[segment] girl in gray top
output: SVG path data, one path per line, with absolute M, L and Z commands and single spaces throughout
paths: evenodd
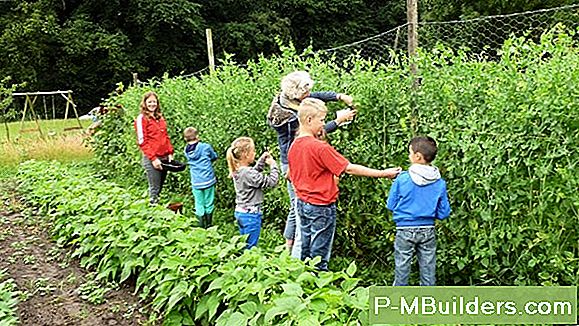
M 241 235 L 248 234 L 247 245 L 248 249 L 257 245 L 261 229 L 263 194 L 263 189 L 275 187 L 277 185 L 279 177 L 279 171 L 276 162 L 271 155 L 267 152 L 261 155 L 254 167 L 249 166 L 255 161 L 255 146 L 253 140 L 248 137 L 241 137 L 234 140 L 227 152 L 226 157 L 229 169 L 230 176 L 233 180 L 236 193 L 236 205 L 234 214 L 238 224 Z M 270 174 L 266 176 L 263 172 L 266 163 L 270 166 Z

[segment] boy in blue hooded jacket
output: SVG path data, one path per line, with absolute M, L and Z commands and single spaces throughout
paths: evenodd
M 431 164 L 437 153 L 437 146 L 435 140 L 430 137 L 414 137 L 409 144 L 409 158 L 411 165 L 407 172 L 403 172 L 397 177 L 392 186 L 388 197 L 387 206 L 393 213 L 393 218 L 396 224 L 395 253 L 395 275 L 394 286 L 401 286 L 408 285 L 408 281 L 412 259 L 416 251 L 419 265 L 421 286 L 434 286 L 436 282 L 435 274 L 436 266 L 436 252 L 435 219 L 441 220 L 447 218 L 451 211 L 447 194 L 446 183 L 441 177 L 439 169 Z
M 195 128 L 189 127 L 184 130 L 184 137 L 187 143 L 184 151 L 190 170 L 192 190 L 194 196 L 195 206 L 195 213 L 198 218 L 200 227 L 207 228 L 212 225 L 212 216 L 214 208 L 214 204 L 216 177 L 211 163 L 217 159 L 217 155 L 211 145 L 199 141 L 198 132 Z

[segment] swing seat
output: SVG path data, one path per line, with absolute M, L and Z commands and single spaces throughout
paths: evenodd
M 40 131 L 36 128 L 31 128 L 27 129 L 23 129 L 18 132 L 20 133 L 25 133 L 38 132 Z
M 82 128 L 77 126 L 75 127 L 68 127 L 64 128 L 64 131 L 79 130 L 83 129 Z

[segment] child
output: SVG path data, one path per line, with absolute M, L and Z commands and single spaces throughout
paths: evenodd
M 261 227 L 263 195 L 263 189 L 273 187 L 277 185 L 279 176 L 279 172 L 276 162 L 268 152 L 263 153 L 254 167 L 249 167 L 255 160 L 255 146 L 253 140 L 248 137 L 241 137 L 234 140 L 227 152 L 227 161 L 231 177 L 233 178 L 236 195 L 236 205 L 234 214 L 238 224 L 241 235 L 249 234 L 247 241 L 247 249 L 251 248 L 257 245 L 259 238 Z M 262 172 L 266 162 L 270 167 L 270 174 L 265 176 Z
M 212 225 L 212 216 L 214 208 L 214 201 L 216 177 L 211 163 L 217 159 L 217 155 L 211 145 L 199 141 L 198 132 L 195 128 L 189 127 L 184 130 L 184 137 L 187 144 L 184 151 L 190 170 L 192 190 L 195 202 L 195 212 L 198 218 L 200 227 L 207 228 Z
M 384 170 L 378 170 L 351 163 L 326 142 L 317 138 L 323 133 L 327 109 L 323 101 L 311 98 L 306 98 L 301 102 L 299 110 L 299 133 L 290 148 L 288 154 L 290 180 L 294 186 L 297 197 L 297 212 L 300 218 L 300 226 L 302 246 L 301 259 L 312 258 L 320 255 L 321 261 L 316 268 L 327 272 L 336 223 L 336 202 L 339 191 L 337 184 L 337 177 L 344 173 L 361 176 L 394 178 L 399 172 L 401 168 L 392 168 Z
M 404 172 L 394 181 L 388 197 L 387 206 L 393 213 L 393 218 L 396 224 L 395 253 L 395 286 L 402 286 L 407 285 L 410 272 L 411 261 L 415 251 L 418 258 L 421 286 L 435 286 L 436 254 L 436 245 L 434 223 L 435 218 L 441 220 L 447 218 L 451 211 L 447 197 L 446 182 L 442 179 L 437 167 L 430 165 L 437 155 L 437 146 L 435 140 L 430 137 L 416 137 L 411 140 L 409 147 L 409 158 L 411 165 L 408 172 Z

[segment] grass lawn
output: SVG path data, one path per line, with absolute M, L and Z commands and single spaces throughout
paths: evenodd
M 8 132 L 7 132 L 5 123 L 0 124 L 0 142 L 3 142 L 9 138 L 12 141 L 23 139 L 33 139 L 41 137 L 35 121 L 26 121 L 21 125 L 20 121 L 8 123 Z M 58 119 L 56 120 L 39 120 L 40 129 L 44 137 L 51 136 L 55 136 L 67 134 L 79 133 L 80 129 L 64 130 L 68 128 L 79 128 L 78 121 L 75 119 L 69 119 L 65 121 L 64 119 Z M 92 122 L 91 120 L 80 120 L 82 128 L 82 130 L 85 130 L 90 126 Z
M 42 135 L 37 131 L 36 123 L 33 121 L 25 122 L 23 126 L 24 132 L 20 132 L 20 122 L 9 123 L 8 126 L 10 141 L 6 129 L 6 125 L 2 123 L 0 126 L 0 167 L 10 170 L 15 167 L 21 162 L 31 159 L 42 160 L 54 160 L 65 162 L 86 160 L 92 158 L 92 153 L 89 147 L 85 144 L 84 140 L 88 137 L 85 132 L 87 128 L 92 122 L 89 120 L 81 120 L 82 129 L 64 130 L 67 128 L 78 127 L 78 122 L 74 119 L 65 120 L 43 120 L 38 122 L 42 131 Z

